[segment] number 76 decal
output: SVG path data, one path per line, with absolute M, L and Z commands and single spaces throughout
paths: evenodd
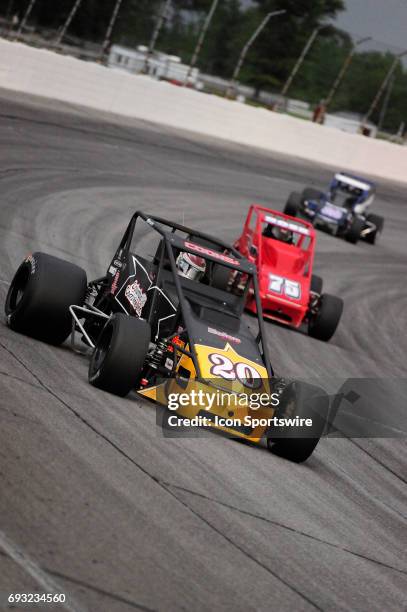
M 301 295 L 301 287 L 298 282 L 289 280 L 279 276 L 273 274 L 269 274 L 269 291 L 280 294 L 284 294 L 288 297 L 295 299 L 300 299 Z

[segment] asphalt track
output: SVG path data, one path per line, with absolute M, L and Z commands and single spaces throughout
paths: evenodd
M 96 390 L 87 384 L 87 361 L 66 348 L 52 348 L 11 332 L 0 324 L 0 593 L 4 593 L 59 590 L 68 594 L 65 609 L 110 612 L 138 610 L 228 610 L 405 612 L 407 581 L 406 538 L 406 479 L 407 454 L 405 440 L 354 440 L 324 439 L 306 465 L 293 465 L 256 448 L 214 435 L 196 439 L 163 439 L 155 423 L 155 406 L 131 397 L 119 400 Z M 289 192 L 307 184 L 324 185 L 331 172 L 296 161 L 150 125 L 1 91 L 0 98 L 0 290 L 2 301 L 14 269 L 29 251 L 42 250 L 81 264 L 91 277 L 101 276 L 132 211 L 142 208 L 232 240 L 237 236 L 249 203 L 255 201 L 281 208 Z M 276 369 L 292 376 L 314 375 L 406 377 L 406 266 L 407 204 L 404 189 L 390 184 L 381 186 L 376 207 L 386 218 L 386 228 L 379 246 L 353 245 L 319 234 L 316 271 L 325 277 L 325 290 L 344 296 L 346 306 L 341 327 L 328 345 L 267 322 L 268 343 Z

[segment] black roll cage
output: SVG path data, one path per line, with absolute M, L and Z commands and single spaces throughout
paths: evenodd
M 136 211 L 132 217 L 123 236 L 115 256 L 119 259 L 129 254 L 137 220 L 140 218 L 164 238 L 165 249 L 161 249 L 156 282 L 159 287 L 165 254 L 169 260 L 181 311 L 187 332 L 192 323 L 180 279 L 177 271 L 173 248 L 196 254 L 196 250 L 188 246 L 189 241 L 198 238 L 202 239 L 227 252 L 227 256 L 223 256 L 220 251 L 218 256 L 205 252 L 198 253 L 203 258 L 249 276 L 252 280 L 257 311 L 259 330 L 256 340 L 268 374 L 270 379 L 273 375 L 266 342 L 261 302 L 259 292 L 256 266 L 251 263 L 236 249 L 223 241 L 201 232 L 168 220 L 152 215 L 148 215 L 141 211 Z M 197 375 L 197 380 L 203 382 L 193 339 L 188 333 L 190 351 L 182 350 L 176 344 L 175 348 L 192 359 Z M 149 319 L 152 317 L 158 294 L 155 292 L 150 310 Z M 187 234 L 189 240 L 185 240 L 176 234 L 177 231 Z M 174 333 L 166 340 L 170 340 L 178 334 Z M 171 231 L 165 230 L 167 226 Z

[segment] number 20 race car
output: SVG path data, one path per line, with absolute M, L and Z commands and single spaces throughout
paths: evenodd
M 175 419 L 203 419 L 203 424 L 223 431 L 231 436 L 259 443 L 265 440 L 273 453 L 297 462 L 304 461 L 311 455 L 326 425 L 327 398 L 320 390 L 305 383 L 283 381 L 273 376 L 264 335 L 261 303 L 255 266 L 234 248 L 218 240 L 169 221 L 137 212 L 133 216 L 105 275 L 88 283 L 85 271 L 74 264 L 40 252 L 28 256 L 16 272 L 7 295 L 5 309 L 8 325 L 15 331 L 58 346 L 71 335 L 72 348 L 78 348 L 78 336 L 91 354 L 88 377 L 90 383 L 101 390 L 124 397 L 133 389 L 139 394 L 174 410 Z M 249 293 L 257 311 L 257 334 L 253 335 L 242 316 Z M 280 428 L 273 419 L 288 415 L 297 419 L 291 428 Z M 237 273 L 246 281 L 225 290 L 224 278 Z M 146 243 L 154 253 L 142 256 L 133 246 Z M 312 422 L 305 432 L 297 427 L 300 419 Z M 269 401 L 259 405 L 260 392 L 269 397 Z M 205 393 L 213 393 L 209 407 Z M 230 398 L 240 398 L 231 405 Z M 252 402 L 255 393 L 258 404 Z
M 341 318 L 344 303 L 340 298 L 322 293 L 323 283 L 321 278 L 312 274 L 316 236 L 313 227 L 310 223 L 258 205 L 252 205 L 249 210 L 241 237 L 235 242 L 235 247 L 251 261 L 257 265 L 258 271 L 260 296 L 264 317 L 297 328 L 306 323 L 309 335 L 321 340 L 328 341 L 334 334 Z M 249 293 L 245 307 L 253 313 L 258 312 L 254 293 Z

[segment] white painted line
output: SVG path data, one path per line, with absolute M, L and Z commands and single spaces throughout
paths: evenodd
M 78 606 L 66 592 L 65 588 L 53 579 L 23 552 L 17 545 L 12 542 L 4 532 L 0 530 L 0 546 L 9 557 L 36 581 L 43 588 L 46 593 L 59 594 L 66 594 L 66 602 L 57 604 L 72 612 L 86 612 L 84 608 Z

